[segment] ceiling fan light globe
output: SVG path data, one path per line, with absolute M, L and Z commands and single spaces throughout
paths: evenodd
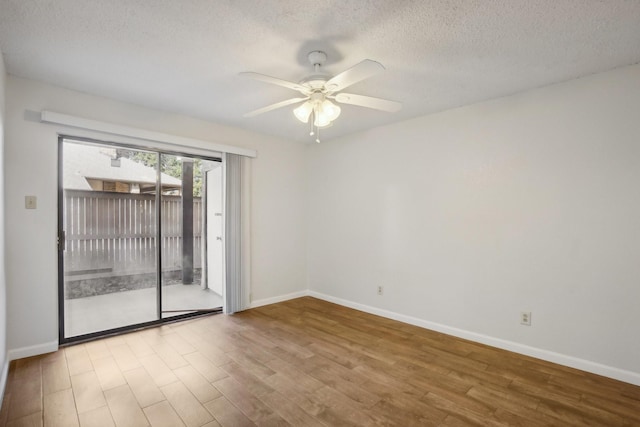
M 310 116 L 313 110 L 313 108 L 310 102 L 308 101 L 307 101 L 301 105 L 293 110 L 294 116 L 299 120 L 304 123 L 308 123 L 309 119 Z
M 326 115 L 322 114 L 316 114 L 315 117 L 314 126 L 320 128 L 328 126 L 331 122 Z
M 323 100 L 321 107 L 321 114 L 327 117 L 330 122 L 338 118 L 341 112 L 341 108 L 328 100 Z

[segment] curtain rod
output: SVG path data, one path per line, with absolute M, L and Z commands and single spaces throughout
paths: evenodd
M 184 137 L 115 124 L 74 116 L 43 110 L 41 113 L 41 122 L 62 125 L 124 137 L 170 144 L 176 146 L 194 148 L 215 151 L 239 155 L 253 158 L 257 157 L 257 151 L 249 149 L 192 138 Z

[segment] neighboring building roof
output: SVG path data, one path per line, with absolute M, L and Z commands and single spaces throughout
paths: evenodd
M 153 185 L 156 181 L 156 169 L 126 158 L 120 158 L 120 167 L 112 166 L 111 160 L 115 158 L 116 152 L 115 148 L 85 145 L 74 143 L 65 143 L 63 150 L 63 188 L 66 189 L 91 191 L 92 189 L 86 178 L 91 179 Z M 162 187 L 181 188 L 181 180 L 166 174 L 162 173 L 161 178 Z

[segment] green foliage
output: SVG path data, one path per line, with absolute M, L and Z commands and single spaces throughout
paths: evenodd
M 117 149 L 118 157 L 128 158 L 136 162 L 143 164 L 156 170 L 158 158 L 158 154 L 149 152 L 145 152 L 122 149 Z M 161 172 L 176 178 L 182 179 L 182 160 L 178 156 L 161 154 L 160 156 L 161 166 Z M 193 197 L 201 197 L 203 184 L 202 173 L 202 163 L 201 159 L 195 158 L 193 168 Z

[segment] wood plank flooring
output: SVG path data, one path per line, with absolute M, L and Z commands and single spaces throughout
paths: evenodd
M 484 346 L 307 297 L 237 313 L 211 316 L 68 347 L 54 353 L 12 362 L 0 418 L 0 426 L 189 426 L 367 426 L 371 425 L 426 426 L 550 426 L 555 425 L 640 426 L 640 387 Z

